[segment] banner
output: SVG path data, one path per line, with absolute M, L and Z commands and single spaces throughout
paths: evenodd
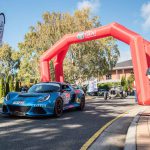
M 98 90 L 97 83 L 97 79 L 96 79 L 89 81 L 88 90 L 88 92 L 97 92 Z
M 2 13 L 0 13 L 0 47 L 2 45 L 2 41 L 4 29 L 5 19 L 5 15 Z

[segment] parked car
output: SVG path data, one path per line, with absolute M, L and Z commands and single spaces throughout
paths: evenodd
M 65 83 L 57 82 L 48 82 L 46 83 L 39 83 L 32 86 L 26 93 L 24 92 L 12 92 L 8 93 L 6 97 L 4 98 L 4 102 L 2 108 L 2 110 L 3 114 L 7 115 L 24 116 L 34 117 L 37 116 L 48 116 L 53 115 L 57 117 L 59 117 L 62 115 L 63 111 L 64 110 L 72 108 L 78 108 L 79 110 L 83 110 L 85 105 L 85 95 L 83 91 L 80 89 L 77 93 L 75 90 L 71 85 Z

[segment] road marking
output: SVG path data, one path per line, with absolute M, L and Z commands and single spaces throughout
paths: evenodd
M 80 150 L 87 150 L 96 139 L 101 135 L 103 131 L 115 121 L 122 117 L 130 111 L 127 111 L 119 115 L 112 120 L 107 123 L 94 134 L 81 148 Z

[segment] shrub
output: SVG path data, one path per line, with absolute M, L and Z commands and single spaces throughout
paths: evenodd
M 9 89 L 10 91 L 14 91 L 14 85 L 13 76 L 10 76 L 9 81 Z
M 112 87 L 116 86 L 120 86 L 121 85 L 120 82 L 109 82 L 107 83 L 99 83 L 98 86 L 99 89 L 104 89 L 108 90 Z
M 5 91 L 4 78 L 0 78 L 0 98 L 4 97 L 5 95 Z
M 15 82 L 15 91 L 19 92 L 20 91 L 19 82 L 19 81 L 16 77 Z
M 123 86 L 123 87 L 127 84 L 126 77 L 124 76 L 122 76 L 121 81 L 121 86 Z
M 7 76 L 6 79 L 6 92 L 5 94 L 6 96 L 9 92 L 10 91 L 9 86 L 9 76 Z

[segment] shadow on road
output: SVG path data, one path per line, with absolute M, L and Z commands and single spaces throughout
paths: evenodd
M 132 108 L 136 107 L 136 104 L 131 100 L 127 100 L 121 99 L 104 101 L 99 98 L 87 102 L 85 110 L 81 112 L 76 110 L 76 109 L 65 111 L 62 117 L 58 118 L 51 117 L 37 118 L 4 117 L 0 116 L 0 150 L 31 150 L 29 149 L 36 150 L 46 149 L 55 150 L 78 150 L 97 130 L 111 120 L 116 116 Z

